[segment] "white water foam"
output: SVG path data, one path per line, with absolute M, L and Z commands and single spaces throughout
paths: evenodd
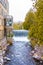
M 21 41 L 28 42 L 29 42 L 28 38 L 26 37 L 21 36 L 23 37 L 14 37 L 16 36 L 13 37 L 14 41 L 19 41 L 23 42 Z

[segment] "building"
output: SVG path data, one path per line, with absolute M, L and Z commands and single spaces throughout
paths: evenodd
M 3 65 L 3 57 L 5 54 L 5 52 L 7 48 L 8 43 L 7 42 L 13 43 L 12 42 L 12 29 L 13 17 L 9 15 L 9 5 L 8 0 L 0 0 L 0 65 Z
M 12 30 L 13 17 L 10 15 L 9 14 L 9 4 L 8 0 L 0 0 L 0 45 L 2 46 L 3 50 L 6 49 L 6 45 L 8 44 L 6 44 L 8 36 L 13 36 L 12 35 L 11 33 L 13 32 L 11 32 Z M 10 39 L 12 37 L 8 38 Z
M 4 37 L 4 29 L 5 23 L 4 16 L 8 15 L 9 11 L 9 5 L 8 0 L 0 0 L 0 39 L 3 39 Z
M 5 17 L 6 21 L 6 34 L 5 34 L 7 38 L 7 42 L 10 44 L 12 44 L 12 39 L 13 33 L 12 32 L 13 28 L 12 24 L 13 26 L 13 17 L 10 15 L 8 15 Z
M 9 5 L 8 0 L 0 0 L 0 65 L 3 65 L 3 56 L 5 53 L 5 51 L 7 47 L 7 41 L 5 32 L 6 30 L 5 25 L 6 27 L 5 15 L 6 17 L 9 13 Z
M 11 30 L 12 32 L 12 27 L 13 17 L 9 15 L 9 5 L 8 0 L 0 0 L 0 45 L 2 48 L 2 50 L 6 50 L 8 43 L 7 45 L 7 41 L 10 41 L 12 38 L 12 34 Z M 12 42 L 12 41 L 11 40 L 11 42 Z

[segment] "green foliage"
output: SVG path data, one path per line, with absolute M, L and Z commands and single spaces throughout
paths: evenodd
M 8 34 L 7 37 L 13 37 L 13 34 Z
M 14 23 L 13 27 L 15 30 L 19 30 L 19 25 Z
M 14 30 L 18 30 L 22 29 L 22 23 L 21 22 L 19 23 L 15 23 L 13 24 L 13 28 Z
M 38 0 L 35 5 L 37 10 L 37 15 L 36 13 L 38 20 L 38 34 L 39 44 L 42 44 L 43 46 L 43 0 Z
M 31 40 L 32 45 L 35 46 L 36 44 L 41 45 L 43 45 L 43 0 L 37 0 L 35 3 L 34 7 L 36 8 L 36 12 L 32 11 L 28 12 L 25 19 L 25 22 L 23 23 L 24 29 L 28 29 L 27 30 L 29 29 L 30 33 L 29 31 L 29 37 Z
M 34 12 L 30 11 L 29 11 L 26 16 L 25 19 L 24 23 L 23 24 L 23 28 L 27 30 L 29 29 L 31 25 L 34 21 L 34 16 L 35 18 Z

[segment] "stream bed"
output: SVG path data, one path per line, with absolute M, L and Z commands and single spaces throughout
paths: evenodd
M 6 52 L 6 56 L 12 60 L 6 62 L 4 65 L 43 65 L 43 62 L 42 64 L 38 62 L 35 62 L 35 61 L 32 57 L 30 53 L 31 53 L 32 48 L 31 48 L 29 40 L 27 39 L 28 33 L 28 31 L 24 30 L 17 30 L 13 31 L 14 34 L 13 38 L 14 42 L 13 40 L 13 45 L 9 46 L 8 47 L 7 51 Z

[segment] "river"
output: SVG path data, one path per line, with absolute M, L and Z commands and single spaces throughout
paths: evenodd
M 27 40 L 28 32 L 27 30 L 14 30 L 13 33 L 14 33 L 13 40 L 14 38 L 13 45 L 12 46 L 8 46 L 8 49 L 6 53 L 6 56 L 10 58 L 11 60 L 12 61 L 8 61 L 3 65 L 43 65 L 43 64 L 39 64 L 38 62 L 36 63 L 35 61 L 30 54 L 30 53 L 32 49 L 30 45 L 30 43 L 28 39 Z

